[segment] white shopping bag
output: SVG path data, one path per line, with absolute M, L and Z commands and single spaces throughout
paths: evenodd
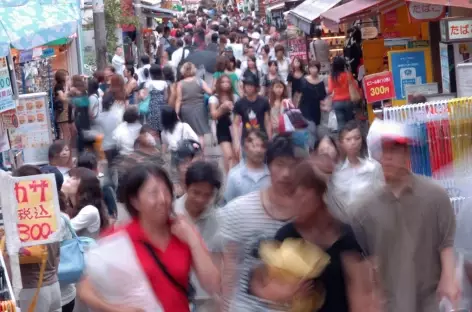
M 98 241 L 98 246 L 92 249 L 87 253 L 86 260 L 87 264 L 86 273 L 97 292 L 103 299 L 112 304 L 140 309 L 146 312 L 162 312 L 164 311 L 153 291 L 152 287 L 149 283 L 143 269 L 139 263 L 132 243 L 127 233 L 123 231 L 102 239 Z
M 328 119 L 328 128 L 332 131 L 337 131 L 338 129 L 338 125 L 336 115 L 333 109 L 332 111 L 330 111 Z

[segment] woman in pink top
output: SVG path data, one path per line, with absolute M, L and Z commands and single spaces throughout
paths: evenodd
M 335 112 L 338 124 L 338 129 L 342 129 L 347 122 L 354 119 L 353 104 L 350 99 L 349 86 L 350 81 L 356 83 L 351 73 L 346 70 L 346 63 L 343 57 L 339 56 L 334 58 L 332 68 L 331 74 L 328 81 L 328 94 L 332 94 L 332 105 Z

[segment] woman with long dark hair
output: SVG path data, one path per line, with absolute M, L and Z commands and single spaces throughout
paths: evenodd
M 126 93 L 125 82 L 122 76 L 117 74 L 111 75 L 109 88 L 107 92 L 111 94 L 113 97 L 114 102 L 111 108 L 111 111 L 116 114 L 117 117 L 121 120 L 123 117 L 124 112 L 128 103 L 127 95 Z
M 158 135 L 159 135 L 162 130 L 162 122 L 161 111 L 162 107 L 166 106 L 169 95 L 167 82 L 164 79 L 161 67 L 156 64 L 152 64 L 149 71 L 151 78 L 146 84 L 146 88 L 148 89 L 150 95 L 149 110 L 149 114 L 147 120 L 147 122 Z
M 268 62 L 268 70 L 267 74 L 263 75 L 261 86 L 260 94 L 263 96 L 269 96 L 272 84 L 275 80 L 281 80 L 278 70 L 278 62 L 274 60 L 272 60 Z
M 333 59 L 332 70 L 328 82 L 328 93 L 332 95 L 332 106 L 336 114 L 338 129 L 342 129 L 346 123 L 354 118 L 354 109 L 349 89 L 350 85 L 356 88 L 358 87 L 357 82 L 351 73 L 347 71 L 346 63 L 343 57 L 338 56 Z
M 224 166 L 226 173 L 233 166 L 234 154 L 232 144 L 231 123 L 231 115 L 234 105 L 238 99 L 233 88 L 231 78 L 226 75 L 222 75 L 217 80 L 215 84 L 215 94 L 209 98 L 210 110 L 210 114 L 213 120 L 217 120 L 216 129 L 216 135 L 219 146 L 220 145 L 223 155 Z
M 102 193 L 100 183 L 95 172 L 86 168 L 79 167 L 73 169 L 69 172 L 70 178 L 66 180 L 62 186 L 62 190 L 72 205 L 74 212 L 71 221 L 72 226 L 79 236 L 83 236 L 93 238 L 98 238 L 100 232 L 108 227 L 109 221 L 107 212 L 102 201 Z
M 183 140 L 190 139 L 198 141 L 198 137 L 189 124 L 180 121 L 175 110 L 169 106 L 162 107 L 162 131 L 161 135 L 162 145 L 162 152 L 164 153 L 171 150 L 171 153 L 177 150 L 179 142 Z
M 300 100 L 301 92 L 302 80 L 306 73 L 304 67 L 303 63 L 301 59 L 295 56 L 291 63 L 290 72 L 287 78 L 287 82 L 293 104 L 297 106 Z
M 128 104 L 136 104 L 135 93 L 136 90 L 138 86 L 137 82 L 135 78 L 135 73 L 134 66 L 130 65 L 127 65 L 124 71 L 124 76 L 127 80 L 125 86 L 125 91 L 127 96 L 128 102 Z
M 173 189 L 171 181 L 163 168 L 153 164 L 142 164 L 130 169 L 124 190 L 125 205 L 133 220 L 126 226 L 101 239 L 98 247 L 88 253 L 86 275 L 78 286 L 79 297 L 92 309 L 96 311 L 124 312 L 137 311 L 156 311 L 189 312 L 188 296 L 190 288 L 189 280 L 192 269 L 201 285 L 211 296 L 220 289 L 220 274 L 203 244 L 203 240 L 194 225 L 184 217 L 173 217 Z M 123 285 L 118 281 L 126 281 L 129 289 L 123 292 Z M 120 255 L 127 255 L 125 261 Z

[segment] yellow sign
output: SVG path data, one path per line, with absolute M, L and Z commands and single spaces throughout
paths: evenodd
M 19 237 L 23 247 L 58 241 L 55 234 L 59 232 L 59 224 L 58 219 L 60 215 L 56 182 L 53 174 L 41 175 L 14 178 L 14 192 L 17 204 L 17 225 Z

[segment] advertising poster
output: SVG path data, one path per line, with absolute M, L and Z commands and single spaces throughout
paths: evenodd
M 448 45 L 444 43 L 439 43 L 440 55 L 441 74 L 442 82 L 443 93 L 449 93 L 451 92 L 450 81 L 450 67 L 449 60 Z
M 365 76 L 363 80 L 366 99 L 368 103 L 372 103 L 381 101 L 385 100 L 389 100 L 395 97 L 395 91 L 392 74 L 390 71 Z
M 427 83 L 426 61 L 426 57 L 425 55 L 427 50 L 423 49 L 418 50 L 394 51 L 388 52 L 389 58 L 390 69 L 392 73 L 394 82 L 396 98 L 398 100 L 405 100 L 407 95 L 405 87 L 407 85 L 418 85 Z
M 38 93 L 19 96 L 17 110 L 18 127 L 9 129 L 10 144 L 12 149 L 24 150 L 24 161 L 28 164 L 39 165 L 48 163 L 48 157 L 47 153 L 49 147 L 52 142 L 52 135 L 50 127 L 50 122 L 48 112 L 47 97 L 46 93 Z
M 6 58 L 2 57 L 0 60 L 0 113 L 15 108 L 15 103 L 12 96 L 12 91 L 10 78 Z
M 15 195 L 17 211 L 17 225 L 19 238 L 23 247 L 36 245 L 54 242 L 58 237 L 55 233 L 59 234 L 60 226 L 59 227 L 60 213 L 56 182 L 54 174 L 49 174 L 45 175 L 41 175 L 22 177 L 15 177 L 13 191 Z
M 438 94 L 439 92 L 438 83 L 425 83 L 427 84 L 415 85 L 408 85 L 405 87 L 407 96 L 407 100 L 409 104 L 410 103 L 414 95 L 419 94 L 426 96 L 429 95 Z
M 296 57 L 306 62 L 308 57 L 307 54 L 307 48 L 306 41 L 304 37 L 299 37 L 297 38 L 288 40 L 289 54 L 289 55 L 291 62 Z
M 471 97 L 472 95 L 472 63 L 464 63 L 462 64 L 458 64 L 456 67 L 456 76 L 457 92 L 457 96 L 458 98 L 463 97 Z

